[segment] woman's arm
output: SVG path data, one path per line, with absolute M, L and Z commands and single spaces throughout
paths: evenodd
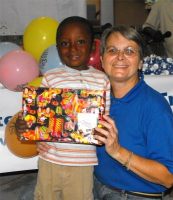
M 162 164 L 156 161 L 144 158 L 135 154 L 132 152 L 121 146 L 120 145 L 118 139 L 118 131 L 114 122 L 110 117 L 104 115 L 104 117 L 105 121 L 100 121 L 99 123 L 105 128 L 98 128 L 98 127 L 94 130 L 96 130 L 95 139 L 97 139 L 103 144 L 105 144 L 105 148 L 108 154 L 127 168 L 127 170 L 131 170 L 132 171 L 141 177 L 151 182 L 162 185 L 168 188 L 172 187 L 173 185 L 173 174 L 171 174 L 167 168 Z

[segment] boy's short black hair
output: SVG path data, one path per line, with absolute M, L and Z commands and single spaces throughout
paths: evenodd
M 63 27 L 69 24 L 74 23 L 78 23 L 83 24 L 86 28 L 86 30 L 90 36 L 91 40 L 91 45 L 92 45 L 94 38 L 94 32 L 92 24 L 90 23 L 88 19 L 78 16 L 73 16 L 65 18 L 63 21 L 61 21 L 57 29 L 56 38 L 56 42 L 58 45 L 58 38 L 60 37 Z

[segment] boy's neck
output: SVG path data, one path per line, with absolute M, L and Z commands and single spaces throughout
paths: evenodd
M 77 66 L 75 67 L 71 66 L 67 66 L 70 68 L 81 71 L 84 70 L 88 70 L 90 68 L 87 66 Z

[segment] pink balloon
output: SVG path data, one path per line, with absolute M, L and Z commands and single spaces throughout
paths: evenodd
M 11 51 L 0 58 L 0 82 L 8 89 L 14 91 L 21 91 L 23 85 L 24 85 L 31 81 L 39 75 L 39 67 L 37 62 L 32 55 L 25 51 L 21 50 L 14 50 L 16 51 Z
M 94 39 L 94 49 L 91 54 L 90 57 L 89 62 L 88 64 L 101 71 L 103 71 L 102 64 L 101 66 L 100 53 L 100 40 L 98 39 Z

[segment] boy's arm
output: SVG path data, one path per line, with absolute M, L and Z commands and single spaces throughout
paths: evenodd
M 34 142 L 24 142 L 20 141 L 20 130 L 19 132 L 16 128 L 17 121 L 19 117 L 21 114 L 21 112 L 18 112 L 13 116 L 7 124 L 5 130 L 5 139 L 8 149 L 15 155 L 19 157 L 25 158 L 29 158 L 37 155 L 38 154 L 37 149 L 36 143 Z

